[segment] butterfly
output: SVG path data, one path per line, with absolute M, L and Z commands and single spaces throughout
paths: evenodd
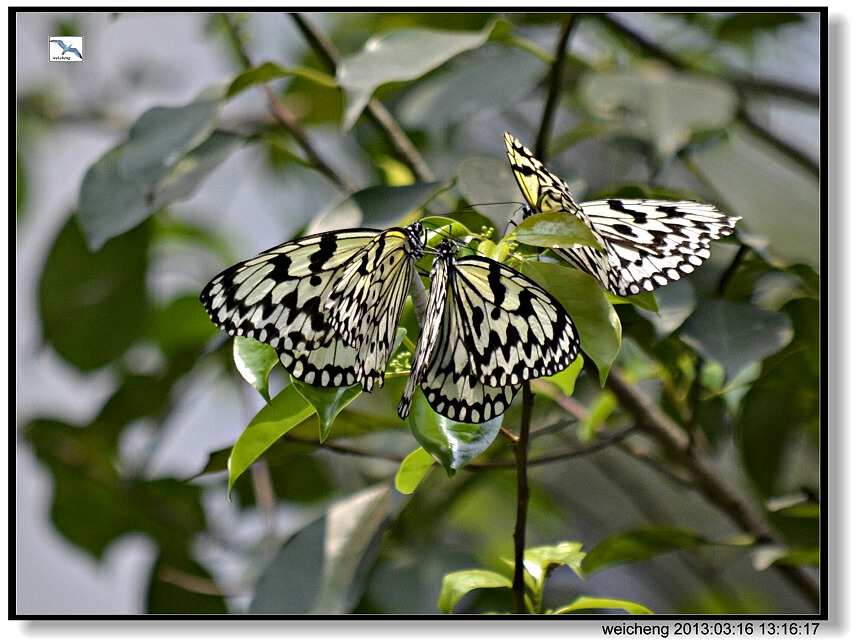
M 482 423 L 504 412 L 526 380 L 553 374 L 570 365 L 579 353 L 579 337 L 573 322 L 561 304 L 536 283 L 512 268 L 485 257 L 471 256 L 457 259 L 454 243 L 448 240 L 440 242 L 430 275 L 431 282 L 425 319 L 415 348 L 412 368 L 397 412 L 404 419 L 410 411 L 415 389 L 419 384 L 432 410 L 452 420 L 470 423 Z
M 708 258 L 710 241 L 729 235 L 740 218 L 726 215 L 711 205 L 690 201 L 671 201 L 640 199 L 609 199 L 576 204 L 565 182 L 547 170 L 541 162 L 511 134 L 505 132 L 505 143 L 512 170 L 527 203 L 523 217 L 542 212 L 567 212 L 577 217 L 588 225 L 603 250 L 587 246 L 577 246 L 570 248 L 553 248 L 554 252 L 570 263 L 595 277 L 605 289 L 616 295 L 625 296 L 653 290 L 677 280 L 692 272 Z
M 275 247 L 225 270 L 210 281 L 199 296 L 212 321 L 229 335 L 249 337 L 272 345 L 277 351 L 281 363 L 294 378 L 315 386 L 338 387 L 361 383 L 365 391 L 371 391 L 376 383 L 383 385 L 385 367 L 388 361 L 414 266 L 424 252 L 424 227 L 417 223 L 404 228 L 393 228 L 383 231 L 357 228 L 310 235 Z M 358 313 L 361 319 L 349 318 Z

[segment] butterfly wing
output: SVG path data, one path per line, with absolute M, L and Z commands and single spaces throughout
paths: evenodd
M 367 390 L 372 387 L 375 379 L 382 385 L 384 371 L 391 353 L 397 328 L 416 261 L 423 253 L 423 228 L 418 224 L 405 229 L 396 228 L 383 232 L 348 261 L 324 306 L 328 323 L 336 330 L 347 344 L 355 348 L 359 359 L 358 368 Z
M 608 291 L 621 296 L 630 295 L 664 286 L 692 272 L 710 256 L 709 242 L 730 234 L 739 218 L 726 215 L 711 205 L 690 201 L 674 201 L 635 199 L 610 199 L 581 203 L 581 207 L 603 241 L 606 253 L 587 247 L 576 247 L 569 249 L 555 249 L 556 253 L 595 276 Z M 605 270 L 607 260 L 610 271 Z
M 690 273 L 709 257 L 709 242 L 730 234 L 739 218 L 726 215 L 710 205 L 689 201 L 672 201 L 637 199 L 612 199 L 575 204 L 565 182 L 547 170 L 539 160 L 510 134 L 505 133 L 506 146 L 512 169 L 528 205 L 526 216 L 539 212 L 560 211 L 569 212 L 586 223 L 604 250 L 583 246 L 553 249 L 556 253 L 575 266 L 593 275 L 605 289 L 616 295 L 625 296 L 651 290 L 677 280 Z
M 359 379 L 356 350 L 344 343 L 324 317 L 323 304 L 342 273 L 345 263 L 379 234 L 376 230 L 354 229 L 313 235 L 274 247 L 251 259 L 227 269 L 211 280 L 203 290 L 200 299 L 213 322 L 230 335 L 250 337 L 273 346 L 278 352 L 281 362 L 292 376 L 310 384 L 320 386 L 345 386 L 353 384 Z
M 574 323 L 562 305 L 540 286 L 516 270 L 485 257 L 473 256 L 455 260 L 449 281 L 452 294 L 450 302 L 452 323 L 466 339 L 471 369 L 483 383 L 495 387 L 507 385 L 521 385 L 523 381 L 556 373 L 570 365 L 578 354 L 580 342 Z

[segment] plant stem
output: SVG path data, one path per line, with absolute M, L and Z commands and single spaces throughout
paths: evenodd
M 512 587 L 514 594 L 515 612 L 519 614 L 525 614 L 529 612 L 526 605 L 524 574 L 524 557 L 529 490 L 527 475 L 527 460 L 529 433 L 531 417 L 534 404 L 534 396 L 531 390 L 530 384 L 527 380 L 522 388 L 523 395 L 521 429 L 517 440 L 515 452 L 517 483 L 517 509 L 515 529 L 513 537 L 515 550 L 513 583 Z
M 549 73 L 549 82 L 548 93 L 535 145 L 535 153 L 538 158 L 546 158 L 547 147 L 555 111 L 561 91 L 567 46 L 574 28 L 579 18 L 579 14 L 567 14 L 565 21 L 557 43 L 554 60 Z

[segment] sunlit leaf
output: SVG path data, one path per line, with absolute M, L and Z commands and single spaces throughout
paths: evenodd
M 473 590 L 483 588 L 496 588 L 511 587 L 512 581 L 498 573 L 487 570 L 464 570 L 446 575 L 442 581 L 442 588 L 439 596 L 438 605 L 440 612 L 444 614 L 451 614 L 456 604 L 468 593 Z
M 237 76 L 228 88 L 226 96 L 231 97 L 254 85 L 290 76 L 296 76 L 301 77 L 327 88 L 337 88 L 337 83 L 334 78 L 315 69 L 301 66 L 286 68 L 272 62 L 265 62 L 253 68 L 246 70 Z
M 635 602 L 611 598 L 599 597 L 581 596 L 569 604 L 551 611 L 552 614 L 563 614 L 573 612 L 579 610 L 594 610 L 617 609 L 623 610 L 631 614 L 653 614 L 653 611 L 642 605 Z
M 233 447 L 228 464 L 229 476 L 228 490 L 232 488 L 239 476 L 276 441 L 313 413 L 313 408 L 299 393 L 292 384 L 286 387 L 265 406 L 252 420 L 243 432 Z
M 410 494 L 414 492 L 429 470 L 436 462 L 430 454 L 422 448 L 418 448 L 406 457 L 401 464 L 395 479 L 395 486 L 397 490 L 403 494 Z
M 267 402 L 271 402 L 268 390 L 268 378 L 272 369 L 279 362 L 276 350 L 271 345 L 243 336 L 236 336 L 233 340 L 233 352 L 234 362 L 241 376 L 258 391 Z

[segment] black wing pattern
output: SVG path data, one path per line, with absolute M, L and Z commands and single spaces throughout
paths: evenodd
M 293 377 L 315 386 L 348 386 L 361 381 L 365 390 L 370 391 L 376 382 L 382 382 L 389 354 L 381 354 L 385 346 L 374 348 L 380 355 L 369 357 L 363 354 L 368 348 L 349 346 L 329 323 L 326 316 L 325 304 L 333 291 L 339 284 L 351 259 L 359 254 L 405 243 L 407 235 L 404 229 L 388 230 L 354 229 L 320 233 L 280 245 L 220 273 L 204 289 L 199 297 L 214 323 L 229 334 L 249 337 L 270 344 L 277 350 L 281 363 Z M 392 307 L 402 309 L 401 303 L 386 302 Z
M 389 358 L 416 261 L 422 257 L 424 250 L 424 228 L 418 222 L 404 229 L 390 229 L 382 242 L 369 244 L 352 256 L 344 266 L 342 275 L 334 286 L 324 305 L 327 321 L 340 335 L 346 344 L 356 349 L 362 363 L 359 367 L 364 374 L 379 374 L 379 384 Z
M 501 414 L 509 407 L 524 380 L 558 372 L 570 364 L 578 355 L 579 339 L 573 323 L 561 305 L 535 283 L 512 269 L 487 258 L 471 257 L 457 260 L 451 244 L 444 241 L 434 262 L 426 318 L 415 350 L 412 369 L 397 413 L 405 418 L 409 411 L 415 388 L 419 383 L 433 411 L 456 421 L 479 424 Z
M 709 242 L 731 234 L 739 218 L 726 215 L 711 205 L 690 201 L 673 201 L 638 199 L 611 199 L 577 204 L 573 199 L 565 182 L 547 170 L 539 160 L 513 136 L 506 132 L 505 141 L 508 155 L 514 175 L 527 202 L 526 216 L 539 212 L 569 212 L 588 224 L 604 251 L 592 247 L 554 248 L 555 252 L 572 264 L 594 276 L 605 289 L 617 295 L 624 296 L 652 290 L 677 280 L 696 269 L 710 256 Z

